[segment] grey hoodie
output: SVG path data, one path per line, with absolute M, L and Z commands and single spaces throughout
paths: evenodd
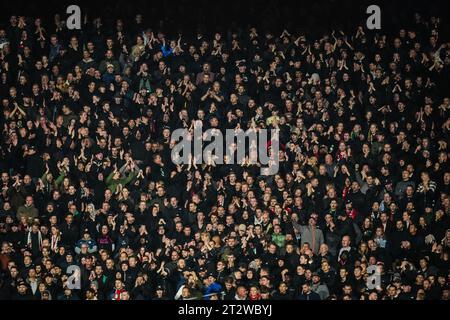
M 311 290 L 316 293 L 320 296 L 321 300 L 326 300 L 329 296 L 329 290 L 326 284 L 319 283 L 317 284 L 312 284 L 311 286 Z

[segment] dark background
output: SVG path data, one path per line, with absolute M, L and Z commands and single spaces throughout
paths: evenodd
M 365 0 L 300 0 L 296 1 L 276 0 L 143 0 L 93 0 L 89 1 L 69 0 L 0 0 L 0 25 L 7 25 L 11 14 L 44 18 L 44 24 L 52 24 L 54 14 L 59 13 L 65 18 L 65 8 L 71 4 L 79 4 L 82 10 L 82 14 L 87 13 L 90 19 L 101 16 L 105 25 L 113 25 L 115 18 L 133 19 L 136 13 L 143 13 L 145 24 L 154 29 L 162 28 L 175 32 L 180 28 L 185 33 L 193 33 L 201 26 L 208 34 L 231 26 L 245 28 L 251 25 L 280 32 L 285 28 L 291 30 L 302 31 L 312 34 L 320 34 L 331 29 L 342 29 L 347 32 L 355 31 L 354 25 L 365 24 L 367 6 L 374 4 L 380 5 L 382 12 L 382 32 L 388 34 L 394 29 L 396 33 L 399 27 L 407 27 L 414 13 L 419 12 L 424 16 L 435 15 L 440 16 L 447 27 L 447 40 L 449 30 L 449 0 L 426 0 L 420 1 L 398 0 L 385 1 Z M 307 307 L 298 305 L 297 301 L 290 301 L 285 303 L 270 301 L 275 305 L 274 310 L 275 318 L 279 318 L 282 311 L 289 313 L 288 317 L 301 308 L 302 316 L 317 316 L 320 309 L 320 318 L 325 318 L 329 315 L 332 319 L 348 318 L 350 309 L 354 312 L 357 302 L 331 303 L 329 308 L 323 303 Z M 23 317 L 27 312 L 34 320 L 39 314 L 48 316 L 49 310 L 54 314 L 66 315 L 68 310 L 72 316 L 79 315 L 85 318 L 93 315 L 99 311 L 99 305 L 75 304 L 70 305 L 66 302 L 59 304 L 60 310 L 55 309 L 56 301 L 49 309 L 50 305 L 41 305 L 43 313 L 37 308 L 39 304 L 28 302 L 8 301 L 6 307 L 20 311 Z M 387 302 L 379 302 L 383 312 L 369 312 L 365 304 L 364 318 L 392 315 L 388 307 L 402 309 L 402 317 L 408 317 L 407 313 L 416 313 L 421 310 L 425 312 L 438 312 L 437 306 L 445 306 L 445 302 L 434 301 L 432 306 L 415 303 L 400 306 L 401 302 L 396 301 L 394 305 Z M 124 309 L 124 304 L 115 304 L 104 302 L 102 312 L 110 312 L 114 319 L 129 319 L 133 316 L 142 315 L 142 310 L 139 305 L 130 303 Z M 147 307 L 153 315 L 160 311 L 175 318 L 178 305 L 173 302 L 157 304 L 147 300 Z M 103 319 L 110 315 L 103 313 Z
M 353 33 L 357 24 L 364 25 L 367 17 L 366 8 L 372 4 L 377 4 L 381 7 L 382 17 L 382 32 L 387 34 L 392 30 L 407 26 L 415 12 L 420 12 L 422 16 L 437 15 L 446 18 L 448 14 L 448 0 L 427 0 L 419 1 L 397 0 L 386 1 L 364 0 L 300 0 L 296 1 L 276 0 L 160 0 L 93 0 L 89 1 L 69 0 L 47 0 L 43 1 L 3 0 L 0 5 L 0 23 L 4 25 L 12 14 L 44 18 L 44 24 L 53 23 L 53 17 L 55 13 L 60 13 L 63 18 L 67 16 L 65 12 L 67 5 L 76 4 L 80 5 L 83 16 L 86 12 L 90 20 L 101 15 L 105 27 L 119 17 L 126 20 L 133 19 L 136 13 L 141 13 L 144 17 L 145 24 L 154 29 L 162 28 L 167 32 L 176 32 L 183 29 L 183 33 L 195 32 L 200 26 L 206 33 L 210 33 L 232 27 L 237 28 L 245 28 L 253 24 L 263 30 L 269 29 L 276 32 L 281 32 L 285 28 L 294 31 L 302 31 L 314 35 L 321 34 L 333 28 Z M 449 28 L 449 19 L 444 19 L 443 23 Z

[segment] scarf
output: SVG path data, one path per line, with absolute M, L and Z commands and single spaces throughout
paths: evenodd
M 32 232 L 30 231 L 28 233 L 27 240 L 27 244 L 31 249 L 32 245 Z M 39 249 L 40 251 L 42 244 L 42 236 L 41 231 L 38 231 L 37 233 L 38 237 L 38 241 Z
M 60 240 L 60 236 L 52 235 L 51 240 L 51 250 L 56 252 L 57 248 L 58 250 L 58 245 Z
M 126 290 L 122 289 L 115 289 L 114 292 L 113 300 L 121 300 L 120 297 L 121 293 L 122 293 Z

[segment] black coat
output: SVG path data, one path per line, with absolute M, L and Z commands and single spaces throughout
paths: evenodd
M 77 226 L 73 223 L 69 226 L 65 221 L 60 228 L 61 234 L 61 242 L 66 245 L 73 247 L 75 244 L 79 239 L 79 235 L 80 235 L 78 226 Z
M 311 291 L 309 294 L 306 294 L 302 293 L 297 296 L 297 299 L 300 300 L 321 300 L 320 295 L 316 293 Z

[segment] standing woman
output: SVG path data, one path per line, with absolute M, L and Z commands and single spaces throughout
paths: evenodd
M 361 230 L 363 235 L 362 240 L 366 242 L 371 239 L 372 239 L 373 235 L 373 225 L 372 220 L 368 217 L 366 217 L 363 222 Z
M 361 261 L 368 261 L 369 255 L 369 251 L 367 243 L 363 241 L 363 242 L 360 243 L 358 247 L 358 256 Z
M 139 60 L 142 55 L 145 51 L 144 39 L 139 35 L 138 35 L 136 39 L 136 44 L 132 47 L 131 52 L 131 58 L 133 62 L 135 62 Z
M 42 26 L 42 21 L 40 18 L 36 18 L 34 22 L 35 30 L 33 37 L 34 42 L 33 44 L 33 48 L 35 52 L 35 56 L 39 57 L 43 56 L 48 49 L 46 40 L 47 38 L 46 30 Z
M 50 247 L 51 251 L 55 252 L 55 253 L 59 250 L 59 246 L 61 239 L 61 233 L 57 226 L 52 226 L 51 228 L 51 232 Z
M 110 251 L 108 252 L 113 252 L 114 250 L 114 243 L 110 235 L 109 227 L 107 225 L 103 225 L 100 231 L 100 235 L 97 240 L 98 246 L 99 246 L 99 250 L 104 249 Z

